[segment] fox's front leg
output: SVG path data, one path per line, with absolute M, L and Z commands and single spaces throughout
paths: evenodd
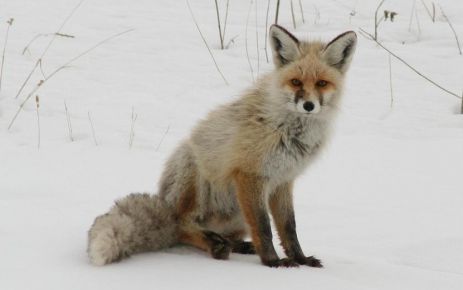
M 256 251 L 259 255 L 263 264 L 272 267 L 278 267 L 282 266 L 286 267 L 297 266 L 297 263 L 290 259 L 280 259 L 276 253 L 273 244 L 271 227 L 268 212 L 267 214 L 266 203 L 264 197 L 264 181 L 261 177 L 251 174 L 239 172 L 235 174 L 235 181 L 237 192 L 237 197 L 245 218 L 249 226 L 250 226 L 252 239 Z
M 292 193 L 292 182 L 288 183 L 285 183 L 277 187 L 274 192 L 270 196 L 269 203 L 273 218 L 283 247 L 288 258 L 295 260 L 297 263 L 314 267 L 322 267 L 321 261 L 312 256 L 306 257 L 302 250 L 297 237 L 294 211 Z

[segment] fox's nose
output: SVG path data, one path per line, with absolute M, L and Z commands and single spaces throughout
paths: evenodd
M 310 112 L 314 110 L 315 106 L 313 102 L 309 101 L 308 101 L 303 104 L 303 108 L 308 112 Z

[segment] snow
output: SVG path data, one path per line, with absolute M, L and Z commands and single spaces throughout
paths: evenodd
M 295 189 L 296 215 L 300 240 L 305 251 L 322 259 L 326 268 L 271 269 L 261 266 L 257 256 L 232 255 L 230 261 L 216 261 L 197 250 L 185 247 L 137 255 L 121 262 L 102 267 L 91 266 L 86 256 L 86 233 L 94 218 L 108 209 L 114 200 L 132 192 L 154 192 L 164 161 L 179 141 L 187 137 L 193 125 L 211 109 L 235 98 L 252 83 L 245 47 L 245 33 L 249 1 L 231 1 L 226 38 L 237 37 L 228 50 L 219 50 L 214 1 L 190 1 L 194 14 L 230 86 L 224 85 L 197 31 L 184 1 L 106 0 L 85 1 L 61 31 L 76 38 L 57 38 L 43 60 L 43 70 L 48 73 L 108 36 L 132 28 L 136 30 L 102 45 L 50 79 L 38 92 L 40 103 L 41 147 L 37 148 L 37 117 L 33 98 L 27 104 L 10 131 L 6 129 L 18 106 L 41 77 L 38 70 L 19 98 L 15 99 L 16 92 L 51 38 L 42 36 L 32 44 L 29 53 L 22 55 L 23 48 L 37 34 L 54 32 L 76 4 L 77 0 L 1 1 L 0 18 L 0 38 L 3 47 L 7 19 L 16 18 L 9 34 L 0 101 L 0 246 L 3 251 L 0 261 L 0 289 L 135 289 L 143 287 L 158 289 L 264 289 L 463 289 L 463 115 L 459 114 L 461 101 L 429 84 L 392 57 L 393 107 L 390 103 L 388 54 L 374 43 L 359 35 L 359 44 L 348 78 L 344 100 L 331 144 L 320 160 L 298 179 Z M 416 1 L 419 29 L 415 17 L 409 29 L 413 1 L 389 0 L 381 8 L 398 12 L 396 21 L 382 23 L 378 32 L 382 43 L 432 79 L 458 95 L 461 91 L 463 57 L 459 55 L 453 35 L 437 7 L 437 23 L 432 23 L 420 1 Z M 316 1 L 302 0 L 307 23 L 301 24 L 298 1 L 294 1 L 298 27 L 293 30 L 288 1 L 281 1 L 280 23 L 302 38 L 318 38 L 329 40 L 342 32 L 362 28 L 371 32 L 377 1 Z M 264 45 L 266 1 L 258 1 L 259 75 L 273 68 L 265 61 Z M 457 0 L 439 0 L 461 39 L 463 38 L 462 2 Z M 248 48 L 255 75 L 257 67 L 255 8 L 251 8 L 248 31 Z M 132 106 L 137 116 L 133 147 L 129 148 Z M 64 100 L 70 112 L 74 142 L 68 136 Z M 98 146 L 94 144 L 87 113 L 92 115 Z M 226 1 L 219 1 L 223 12 Z M 275 1 L 271 1 L 272 20 Z

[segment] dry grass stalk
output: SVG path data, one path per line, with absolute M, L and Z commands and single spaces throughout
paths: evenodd
M 226 85 L 230 85 L 229 84 L 219 67 L 205 38 L 200 29 L 192 10 L 190 4 L 188 0 L 186 0 L 187 5 L 191 16 L 196 27 L 206 47 L 211 57 L 218 72 L 224 81 Z
M 418 13 L 416 8 L 415 10 L 415 15 L 418 31 L 418 39 L 422 38 L 421 37 L 422 32 L 419 18 Z
M 432 22 L 435 22 L 435 6 L 434 2 L 430 3 L 432 4 L 432 12 L 430 11 L 428 7 L 425 3 L 424 0 L 421 0 L 422 5 L 424 6 L 426 11 L 430 18 L 431 18 Z
M 88 117 L 91 128 L 93 139 L 96 147 L 97 145 L 98 147 L 98 143 L 96 137 L 93 121 L 92 120 L 90 111 L 88 111 Z
M 255 81 L 254 77 L 253 68 L 250 59 L 248 48 L 248 32 L 249 20 L 253 2 L 252 0 L 250 1 L 250 5 L 248 11 L 247 19 L 246 23 L 245 36 L 245 48 L 247 59 L 250 69 L 252 80 L 254 83 Z
M 131 123 L 131 127 L 129 139 L 129 149 L 133 148 L 132 147 L 135 135 L 134 129 L 135 123 L 138 117 L 138 114 L 135 113 L 134 108 L 133 106 L 132 108 Z
M 392 109 L 394 101 L 393 89 L 392 76 L 392 68 L 391 59 L 391 55 L 389 52 L 388 56 L 389 72 L 390 94 L 390 108 Z
M 222 33 L 220 17 L 219 9 L 218 5 L 218 1 L 216 0 L 215 0 L 215 4 L 217 17 L 218 29 L 219 31 L 220 41 L 221 48 L 223 51 L 224 47 L 224 41 Z
M 2 88 L 3 72 L 4 67 L 6 50 L 9 33 L 10 27 L 12 26 L 14 19 L 15 18 L 11 18 L 5 23 L 9 24 L 7 26 L 3 49 L 1 66 L 0 69 L 0 92 Z
M 66 101 L 64 101 L 64 105 L 66 117 L 68 128 L 68 133 L 70 141 L 72 142 L 74 141 L 72 127 L 70 115 L 68 111 L 68 107 L 67 106 Z
M 462 98 L 461 107 L 461 114 L 463 114 L 463 92 L 462 90 L 461 100 Z
M 273 23 L 278 24 L 279 11 L 280 5 L 280 0 L 277 0 L 276 9 L 275 18 L 275 22 Z
M 460 55 L 462 55 L 462 52 L 460 44 L 457 33 L 456 32 L 450 20 L 445 13 L 442 7 L 439 5 L 441 12 L 443 16 L 449 25 L 454 35 L 459 52 Z
M 43 69 L 42 62 L 40 59 L 39 66 L 40 70 L 42 75 L 44 79 L 46 79 L 46 75 Z
M 409 26 L 408 31 L 411 32 L 411 29 L 413 21 L 413 16 L 415 12 L 416 6 L 416 0 L 413 0 L 413 4 L 409 20 Z
M 321 16 L 320 11 L 316 5 L 313 5 L 315 13 L 314 21 L 314 25 L 317 25 L 320 20 Z
M 378 28 L 383 18 L 380 18 L 378 21 L 378 12 L 380 8 L 383 4 L 385 1 L 386 0 L 382 0 L 377 7 L 377 8 L 375 12 L 375 17 L 374 21 L 375 21 L 374 39 L 377 40 L 378 34 Z
M 67 67 L 72 63 L 90 52 L 106 42 L 107 42 L 126 33 L 133 31 L 135 29 L 130 29 L 119 33 L 118 33 L 103 40 L 99 42 L 93 46 L 71 59 L 67 62 L 56 69 L 44 79 L 39 81 L 32 91 L 31 91 L 20 105 L 17 111 L 11 121 L 8 127 L 9 131 L 27 101 L 31 98 L 33 94 L 37 92 L 44 83 L 45 83 L 61 70 Z M 41 64 L 41 59 L 38 60 L 37 65 Z
M 36 110 L 37 116 L 38 134 L 38 142 L 37 144 L 39 150 L 40 148 L 41 138 L 40 121 L 39 106 L 40 108 L 39 97 L 37 94 L 35 99 L 36 103 Z
M 235 43 L 235 39 L 240 35 L 236 35 L 230 39 L 225 47 L 227 49 L 233 44 Z
M 70 13 L 64 20 L 58 30 L 53 36 L 40 56 L 35 63 L 34 66 L 29 74 L 26 78 L 22 85 L 20 87 L 15 97 L 16 99 L 19 96 L 26 85 L 44 57 L 55 40 L 58 35 L 59 34 L 60 34 L 62 29 L 65 25 L 71 18 L 77 10 L 85 0 L 81 0 L 73 9 Z
M 36 40 L 41 37 L 46 37 L 54 35 L 65 38 L 75 38 L 75 36 L 68 34 L 67 34 L 56 32 L 56 33 L 38 34 L 33 37 L 24 48 L 22 52 L 22 55 L 25 55 L 26 52 L 29 52 L 30 55 L 30 47 L 33 43 Z
M 303 9 L 302 2 L 301 0 L 298 0 L 301 14 L 302 22 L 304 25 L 305 23 L 305 18 Z
M 290 4 L 291 14 L 292 18 L 293 28 L 296 29 L 296 23 L 294 11 L 293 2 L 294 1 L 290 0 Z
M 258 25 L 258 4 L 257 0 L 255 0 L 255 26 L 256 40 L 256 44 L 257 62 L 257 76 L 259 75 L 260 67 L 260 55 L 259 44 Z
M 224 26 L 222 36 L 225 41 L 225 39 L 226 29 L 227 25 L 229 9 L 229 4 L 230 0 L 227 0 L 226 7 L 226 11 L 225 15 Z M 225 48 L 227 48 L 226 46 Z
M 269 28 L 268 25 L 268 21 L 270 5 L 270 0 L 268 0 L 266 15 L 265 32 L 265 40 L 264 47 L 266 59 L 266 62 L 269 63 L 268 52 L 267 53 L 268 36 L 268 32 Z
M 445 88 L 429 78 L 420 72 L 400 57 L 398 56 L 375 39 L 373 35 L 360 28 L 360 31 L 363 36 L 368 39 L 373 41 L 377 44 L 382 48 L 388 52 L 395 58 L 404 64 L 421 77 L 440 89 L 445 92 L 460 99 L 462 98 L 461 96 Z
M 163 141 L 168 133 L 170 128 L 170 124 L 169 124 L 166 130 L 161 138 L 161 139 L 157 146 L 155 150 L 157 152 L 159 149 Z

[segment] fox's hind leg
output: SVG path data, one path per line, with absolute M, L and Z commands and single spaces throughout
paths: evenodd
M 229 255 L 233 248 L 231 242 L 220 235 L 214 232 L 205 230 L 198 230 L 196 231 L 182 231 L 180 235 L 180 243 L 190 245 L 205 251 L 211 254 L 211 256 L 215 259 L 225 260 L 229 258 Z
M 252 242 L 248 241 L 239 240 L 237 241 L 232 241 L 232 251 L 233 253 L 246 254 L 256 254 L 256 251 L 254 246 Z
M 225 238 L 231 242 L 232 246 L 232 253 L 247 254 L 256 254 L 256 250 L 253 243 L 250 241 L 244 241 L 244 237 L 246 236 L 246 232 L 243 230 L 238 230 L 233 232 L 226 235 L 225 234 Z

